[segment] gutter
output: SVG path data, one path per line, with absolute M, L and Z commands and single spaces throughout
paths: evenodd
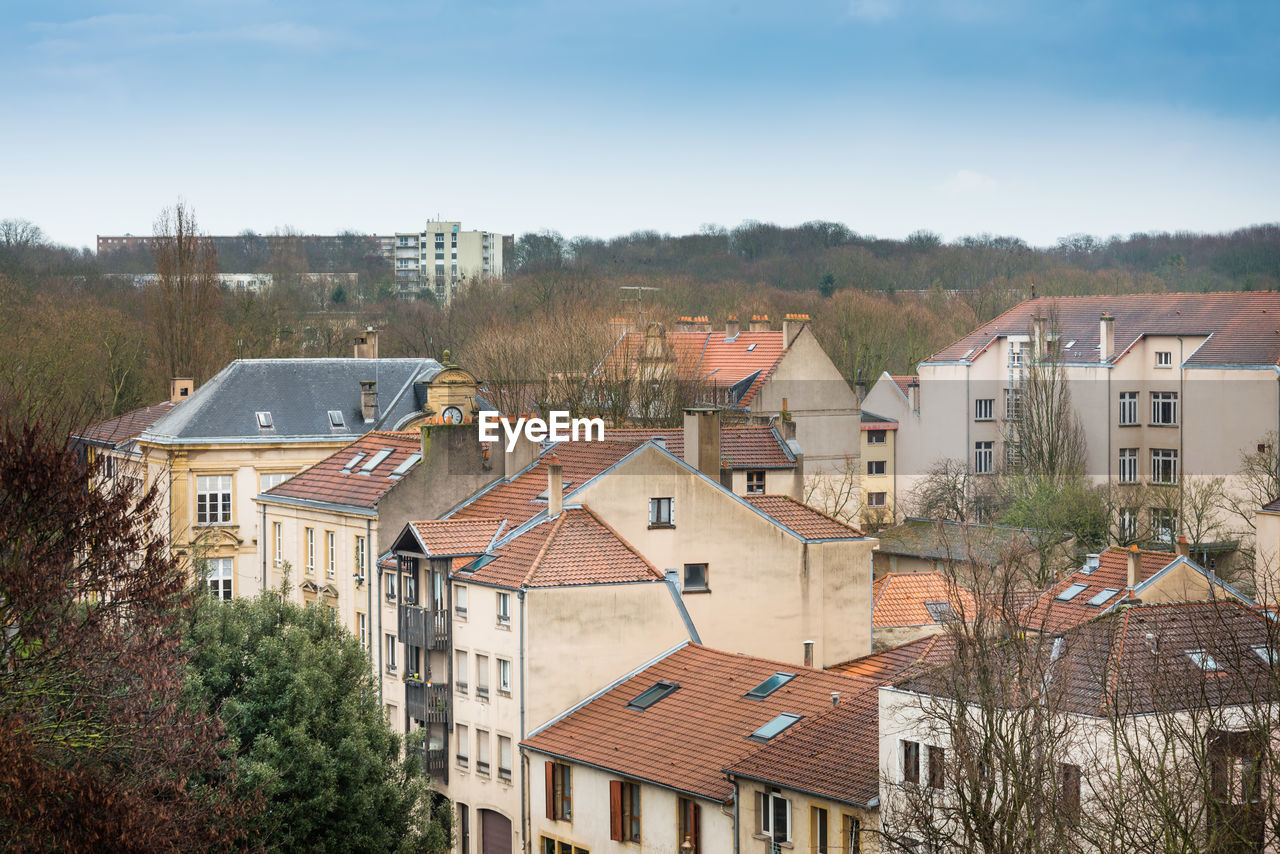
M 262 509 L 261 535 L 262 554 L 261 569 L 261 592 L 266 592 L 267 588 L 267 555 L 268 541 L 266 531 L 266 506 L 263 504 Z
M 684 624 L 690 639 L 693 643 L 701 644 L 700 636 L 683 601 L 677 580 L 677 570 L 671 569 L 665 571 L 665 583 L 673 599 L 678 612 Z
M 520 618 L 519 633 L 519 677 L 521 681 L 519 715 L 520 739 L 522 743 L 526 736 L 526 645 L 525 641 L 526 635 L 526 590 L 522 588 L 517 591 Z M 529 758 L 526 752 L 522 750 L 522 761 L 524 765 L 522 779 L 521 813 L 522 845 L 524 851 L 530 851 L 530 839 L 531 825 L 529 812 L 530 785 L 529 776 L 530 771 Z

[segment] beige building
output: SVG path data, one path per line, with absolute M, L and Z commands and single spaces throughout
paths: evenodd
M 1010 440 L 1031 366 L 1050 359 L 1061 366 L 1085 435 L 1087 474 L 1118 489 L 1121 510 L 1115 524 L 1122 542 L 1172 544 L 1178 533 L 1189 533 L 1178 511 L 1185 493 L 1199 479 L 1237 474 L 1242 453 L 1253 451 L 1280 427 L 1280 384 L 1277 380 L 1280 344 L 1272 318 L 1280 311 L 1280 292 L 1108 295 L 1027 300 L 923 361 L 914 377 L 882 376 L 863 401 L 866 407 L 898 422 L 896 457 L 899 495 L 907 494 L 932 465 L 943 459 L 961 460 L 971 474 L 984 475 L 1016 461 L 1017 448 Z M 1211 566 L 1231 544 L 1213 544 L 1193 557 Z
M 420 232 L 395 234 L 393 262 L 397 287 L 401 293 L 428 292 L 442 304 L 447 304 L 466 283 L 501 278 L 503 273 L 505 235 L 487 232 L 462 230 L 460 221 L 427 221 Z
M 1268 605 L 1275 605 L 1280 602 L 1280 497 L 1264 505 L 1257 510 L 1254 517 L 1255 531 L 1255 577 L 1258 601 Z
M 877 529 L 893 523 L 898 517 L 896 498 L 897 491 L 896 442 L 898 423 L 894 420 L 862 409 L 860 415 L 860 461 L 853 461 L 858 466 L 861 479 L 861 506 L 860 521 L 865 527 Z

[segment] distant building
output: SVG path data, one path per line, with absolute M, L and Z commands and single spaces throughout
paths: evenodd
M 421 231 L 410 233 L 396 232 L 393 259 L 395 282 L 399 291 L 415 293 L 424 291 L 433 294 L 439 303 L 448 303 L 465 283 L 503 277 L 504 270 L 504 248 L 506 236 L 489 232 L 462 230 L 459 221 L 427 221 Z

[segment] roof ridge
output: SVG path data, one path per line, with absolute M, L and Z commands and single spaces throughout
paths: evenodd
M 563 510 L 555 519 L 552 527 L 530 566 L 529 570 L 521 581 L 519 586 L 523 588 L 528 585 L 539 568 L 544 557 L 571 510 Z
M 608 532 L 620 543 L 642 561 L 654 574 L 657 579 L 664 580 L 665 576 L 642 554 L 624 537 L 612 526 L 595 513 L 587 504 L 580 504 L 577 509 L 583 511 Z

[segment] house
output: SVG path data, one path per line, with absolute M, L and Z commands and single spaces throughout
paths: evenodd
M 937 634 L 955 620 L 973 620 L 978 610 L 972 591 L 956 583 L 953 577 L 940 572 L 912 572 L 908 573 L 888 573 L 875 579 L 872 594 L 873 608 L 872 621 L 875 647 L 879 649 L 894 647 L 929 634 Z
M 1261 506 L 1254 514 L 1255 540 L 1254 544 L 1255 556 L 1254 576 L 1258 601 L 1273 606 L 1280 603 L 1280 497 Z
M 1274 318 L 1280 311 L 1280 292 L 1225 292 L 1221 293 L 1100 295 L 1032 298 L 1021 303 L 919 363 L 917 377 L 881 376 L 863 401 L 863 406 L 898 422 L 896 460 L 898 493 L 911 490 L 941 459 L 960 460 L 971 475 L 985 475 L 1018 462 L 1017 430 L 1024 392 L 1038 365 L 1060 368 L 1083 431 L 1086 474 L 1119 488 L 1122 541 L 1171 546 L 1179 533 L 1191 535 L 1185 520 L 1177 518 L 1183 497 L 1203 479 L 1222 475 L 1233 490 L 1243 452 L 1251 453 L 1280 427 L 1280 388 L 1275 379 L 1280 349 Z M 1220 553 L 1216 570 L 1226 572 Z
M 72 436 L 72 443 L 88 464 L 97 465 L 99 482 L 109 481 L 118 476 L 133 478 L 140 485 L 145 474 L 145 466 L 136 442 L 137 437 L 154 423 L 168 414 L 191 393 L 191 380 L 173 380 L 170 399 L 88 426 Z
M 860 413 L 861 438 L 860 442 L 862 506 L 862 521 L 864 525 L 874 525 L 878 528 L 895 521 L 898 513 L 897 494 L 896 441 L 897 421 L 863 409 Z
M 1027 561 L 1040 562 L 1041 554 L 1051 563 L 1057 563 L 1074 556 L 1074 538 L 1067 534 L 982 523 L 907 517 L 900 524 L 876 532 L 878 543 L 872 558 L 876 573 L 946 572 L 972 578 L 975 571 Z
M 1135 545 L 1127 549 L 1112 547 L 1100 554 L 1087 556 L 1083 566 L 1054 583 L 1021 609 L 1017 617 L 1018 624 L 1028 629 L 1045 632 L 1058 632 L 1126 605 L 1138 603 L 1193 602 L 1231 598 L 1251 606 L 1255 604 L 1251 599 L 1182 554 L 1139 550 Z

